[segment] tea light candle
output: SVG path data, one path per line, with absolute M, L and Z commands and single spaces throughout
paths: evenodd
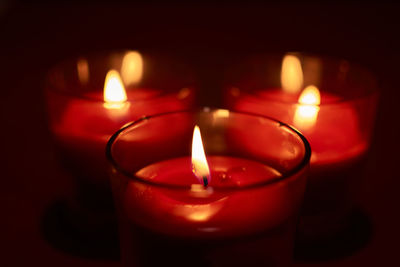
M 107 146 L 107 155 L 113 165 L 111 176 L 117 209 L 120 213 L 122 260 L 126 267 L 137 264 L 144 266 L 154 266 L 161 263 L 177 266 L 184 266 L 189 263 L 199 267 L 211 263 L 221 266 L 230 266 L 234 263 L 242 265 L 255 266 L 270 264 L 276 266 L 285 266 L 291 262 L 294 230 L 301 197 L 305 184 L 305 162 L 300 158 L 307 155 L 307 146 L 300 145 L 303 139 L 299 138 L 293 130 L 280 129 L 279 123 L 262 118 L 232 114 L 225 110 L 211 110 L 192 114 L 184 112 L 151 117 L 147 120 L 141 120 L 123 128 L 112 137 Z M 247 157 L 240 142 L 253 135 L 243 136 L 243 131 L 236 128 L 242 121 L 271 130 L 271 143 L 269 156 L 287 155 L 279 159 L 270 160 L 270 164 Z M 208 156 L 204 148 L 199 127 L 194 126 L 191 157 L 183 156 L 181 150 L 186 148 L 187 128 L 195 118 L 207 121 L 205 128 L 213 133 L 206 140 L 222 140 L 223 145 L 218 141 L 219 150 L 236 151 L 233 155 L 215 152 Z M 179 128 L 154 131 L 149 130 L 167 125 L 171 121 L 179 122 Z M 292 172 L 285 170 L 299 164 L 303 166 Z M 162 257 L 154 257 L 154 252 Z M 274 164 L 278 164 L 282 169 L 277 168 Z M 257 143 L 261 141 L 252 139 Z M 231 147 L 231 142 L 236 144 Z
M 242 111 L 269 116 L 294 126 L 305 135 L 311 146 L 312 150 L 310 165 L 310 175 L 305 197 L 300 231 L 311 237 L 334 234 L 342 226 L 342 222 L 353 207 L 355 195 L 357 184 L 362 172 L 360 166 L 366 156 L 370 143 L 369 138 L 373 121 L 376 102 L 376 96 L 372 94 L 352 99 L 347 99 L 337 94 L 323 90 L 312 84 L 304 86 L 305 81 L 322 79 L 319 75 L 320 68 L 314 66 L 307 76 L 303 74 L 300 59 L 293 55 L 286 55 L 283 59 L 281 67 L 281 82 L 282 88 L 267 87 L 247 92 L 246 84 L 241 84 L 237 87 L 228 88 L 226 102 L 228 107 L 234 110 Z M 366 110 L 365 115 L 360 115 L 361 106 Z M 252 86 L 258 86 L 254 84 L 255 77 L 251 76 Z M 346 76 L 338 69 L 339 77 Z M 261 77 L 260 81 L 265 83 L 265 78 Z M 309 59 L 313 64 L 318 61 Z M 348 70 L 347 64 L 343 69 Z M 330 76 L 333 71 L 329 69 Z M 313 76 L 312 80 L 309 76 Z
M 341 99 L 337 96 L 325 92 L 319 93 L 319 89 L 314 86 L 309 86 L 300 94 L 294 94 L 288 93 L 280 89 L 270 89 L 259 93 L 260 97 L 258 98 L 244 94 L 239 96 L 234 103 L 234 109 L 238 110 L 267 115 L 274 118 L 278 118 L 300 130 L 310 142 L 312 149 L 311 165 L 315 168 L 326 168 L 333 164 L 341 164 L 345 162 L 350 162 L 364 154 L 368 148 L 368 144 L 360 131 L 359 119 L 354 107 L 349 103 L 344 103 L 334 104 L 334 102 Z M 297 101 L 303 98 L 314 99 L 315 103 L 302 103 Z M 323 103 L 321 107 L 319 103 Z
M 150 86 L 142 85 L 144 77 L 149 77 L 149 70 L 145 71 L 144 64 L 150 64 L 151 71 L 163 77 L 153 77 L 153 80 L 166 79 L 166 83 L 175 83 L 170 81 L 172 74 L 164 72 L 159 73 L 163 66 L 158 67 L 158 59 L 153 62 L 149 60 L 145 61 L 141 53 L 137 51 L 128 51 L 121 54 L 117 53 L 90 58 L 90 61 L 83 59 L 78 60 L 76 64 L 62 65 L 60 69 L 55 69 L 49 76 L 50 84 L 47 93 L 47 101 L 49 112 L 51 130 L 60 155 L 68 170 L 81 181 L 96 187 L 108 187 L 108 179 L 106 169 L 106 160 L 104 156 L 104 148 L 109 137 L 118 129 L 128 122 L 135 120 L 141 117 L 170 111 L 186 109 L 193 104 L 193 90 L 187 87 L 179 88 L 173 92 L 165 93 L 160 90 Z M 114 67 L 107 70 L 105 77 L 98 77 L 106 66 Z M 104 87 L 97 89 L 99 82 L 104 79 Z
M 272 228 L 290 217 L 290 206 L 279 192 L 272 190 L 263 198 L 260 191 L 252 195 L 240 193 L 213 193 L 213 187 L 228 187 L 239 188 L 269 180 L 276 179 L 282 175 L 279 171 L 269 166 L 253 161 L 234 157 L 220 156 L 210 156 L 206 158 L 201 140 L 199 128 L 196 126 L 194 133 L 192 148 L 192 159 L 183 157 L 154 163 L 136 172 L 137 177 L 157 183 L 180 185 L 192 184 L 191 194 L 168 193 L 168 191 L 155 189 L 132 182 L 128 186 L 125 195 L 125 210 L 132 220 L 144 227 L 167 235 L 202 238 L 221 236 L 244 235 L 259 231 L 265 228 Z M 237 213 L 238 208 L 244 211 Z
M 91 92 L 84 95 L 80 98 L 73 98 L 68 101 L 60 120 L 52 124 L 52 129 L 56 143 L 62 149 L 65 159 L 82 174 L 87 174 L 85 178 L 90 179 L 93 184 L 108 184 L 108 180 L 107 173 L 104 167 L 106 164 L 106 160 L 104 156 L 104 149 L 107 142 L 112 133 L 128 122 L 139 118 L 146 115 L 150 115 L 164 112 L 174 110 L 184 109 L 185 107 L 182 101 L 190 95 L 190 89 L 184 88 L 177 93 L 160 97 L 160 92 L 153 89 L 141 89 L 125 90 L 123 83 L 118 72 L 114 70 L 110 70 L 107 75 L 105 81 L 104 92 Z
M 66 197 L 65 218 L 76 228 L 85 233 L 92 233 L 96 236 L 106 234 L 115 229 L 115 217 L 109 180 L 107 173 L 107 164 L 104 152 L 107 141 L 113 133 L 125 124 L 136 119 L 154 114 L 186 109 L 190 108 L 193 104 L 193 89 L 185 86 L 192 86 L 191 74 L 174 60 L 160 56 L 143 56 L 137 51 L 119 51 L 98 55 L 90 55 L 86 58 L 64 62 L 51 70 L 47 78 L 46 91 L 49 121 L 49 125 L 54 141 L 56 154 L 64 170 L 71 177 L 71 194 Z

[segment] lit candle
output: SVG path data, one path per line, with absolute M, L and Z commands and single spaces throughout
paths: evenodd
M 281 82 L 282 80 L 282 88 L 263 90 L 256 92 L 257 95 L 249 95 L 244 92 L 238 96 L 237 88 L 231 89 L 229 105 L 234 109 L 243 111 L 252 112 L 272 117 L 294 126 L 300 130 L 310 142 L 313 151 L 311 161 L 311 165 L 326 168 L 332 167 L 337 164 L 349 163 L 355 160 L 365 153 L 368 146 L 368 142 L 361 134 L 357 115 L 354 109 L 353 103 L 341 102 L 341 98 L 330 93 L 322 92 L 314 85 L 308 85 L 303 91 L 303 74 L 299 60 L 296 56 L 290 55 L 284 57 L 282 67 Z
M 352 207 L 354 202 L 351 200 L 354 196 L 350 189 L 354 180 L 359 177 L 362 170 L 357 167 L 366 154 L 370 143 L 369 138 L 369 130 L 362 128 L 372 124 L 373 118 L 367 118 L 368 122 L 363 125 L 357 109 L 360 105 L 364 105 L 366 109 L 374 110 L 376 99 L 374 95 L 352 100 L 343 99 L 338 95 L 321 90 L 313 84 L 305 84 L 305 80 L 318 82 L 318 78 L 304 76 L 300 60 L 296 55 L 286 55 L 283 59 L 281 67 L 281 82 L 282 88 L 268 88 L 256 90 L 251 93 L 246 93 L 246 89 L 252 89 L 244 86 L 228 89 L 227 105 L 231 109 L 266 115 L 292 125 L 303 133 L 310 143 L 312 149 L 311 166 L 311 172 L 307 189 L 303 214 L 303 219 L 309 218 L 310 223 L 307 227 L 311 236 L 318 232 L 318 228 L 323 228 L 329 224 L 337 224 Z M 309 74 L 315 76 L 319 69 L 316 68 Z M 370 116 L 370 112 L 364 116 Z
M 68 169 L 76 176 L 83 178 L 92 184 L 99 186 L 108 187 L 108 177 L 105 169 L 106 161 L 104 154 L 104 148 L 107 141 L 114 131 L 128 122 L 139 118 L 143 116 L 188 108 L 192 102 L 191 90 L 186 87 L 174 93 L 161 95 L 161 90 L 146 88 L 131 88 L 139 86 L 144 74 L 143 67 L 144 61 L 140 53 L 136 51 L 128 51 L 123 55 L 120 70 L 114 69 L 109 70 L 105 78 L 103 91 L 84 88 L 77 95 L 65 93 L 51 87 L 48 91 L 48 100 L 50 120 L 50 126 L 64 163 L 68 165 Z M 77 63 L 77 74 L 80 84 L 87 87 L 90 79 L 99 79 L 90 74 L 90 66 L 86 60 L 80 59 Z
M 289 178 L 287 172 L 302 160 L 298 157 L 305 154 L 305 149 L 297 135 L 284 127 L 280 128 L 279 123 L 258 117 L 238 116 L 226 110 L 218 110 L 197 114 L 175 113 L 165 116 L 158 116 L 127 126 L 113 136 L 108 145 L 107 153 L 114 167 L 111 176 L 118 209 L 121 213 L 122 260 L 125 266 L 155 266 L 161 264 L 178 266 L 214 264 L 218 266 L 231 266 L 235 264 L 250 266 L 270 265 L 277 266 L 286 266 L 291 260 L 292 245 L 297 214 L 305 182 L 304 169 Z M 211 142 L 228 152 L 236 150 L 228 142 L 239 144 L 245 156 L 246 145 L 242 146 L 241 141 L 249 137 L 236 127 L 245 122 L 260 130 L 268 128 L 271 135 L 266 143 L 273 143 L 270 148 L 270 153 L 263 152 L 274 158 L 277 154 L 286 154 L 287 157 L 271 160 L 269 165 L 251 158 L 241 157 L 239 151 L 230 156 L 229 152 L 219 154 L 209 146 L 215 152 L 207 156 L 207 143 Z M 191 156 L 186 156 L 181 152 L 187 149 L 187 128 L 192 124 L 189 118 L 198 118 L 209 120 L 211 124 L 207 126 L 206 139 L 202 138 L 199 126 L 195 125 L 193 130 Z M 160 128 L 170 121 L 179 121 L 179 129 L 149 130 Z M 262 141 L 252 139 L 256 144 Z M 227 146 L 221 146 L 221 140 Z M 155 253 L 161 257 L 154 257 Z
M 271 167 L 257 162 L 234 157 L 222 156 L 210 156 L 206 158 L 198 126 L 196 126 L 193 133 L 192 152 L 192 159 L 185 157 L 172 159 L 152 164 L 138 171 L 135 175 L 145 180 L 149 179 L 153 182 L 171 182 L 182 185 L 191 184 L 191 194 L 166 194 L 165 190 L 159 190 L 132 182 L 128 185 L 126 195 L 126 210 L 132 210 L 128 214 L 143 227 L 150 228 L 154 231 L 170 235 L 193 236 L 200 238 L 205 238 L 209 235 L 214 236 L 227 236 L 236 235 L 238 230 L 243 234 L 249 234 L 265 228 L 271 228 L 286 220 L 288 210 L 287 203 L 281 199 L 279 194 L 271 192 L 264 197 L 258 195 L 248 199 L 243 198 L 243 194 L 235 194 L 213 193 L 213 187 L 241 187 L 247 184 L 261 182 L 269 179 L 273 180 L 282 175 L 279 171 Z M 237 214 L 235 208 L 239 205 L 247 206 L 243 213 Z M 270 215 L 266 216 L 259 215 L 263 212 Z M 251 201 L 261 201 L 256 204 Z M 146 198 L 141 197 L 146 194 Z
M 157 58 L 143 57 L 138 51 L 129 51 L 124 53 L 115 53 L 82 58 L 77 61 L 66 62 L 52 70 L 48 78 L 47 97 L 49 124 L 56 147 L 56 152 L 64 169 L 73 180 L 70 194 L 66 196 L 65 217 L 70 224 L 84 232 L 93 232 L 98 236 L 107 236 L 114 233 L 115 225 L 115 217 L 111 191 L 107 171 L 107 164 L 104 152 L 107 141 L 114 132 L 125 124 L 144 116 L 190 108 L 193 104 L 193 90 L 183 86 L 191 86 L 185 78 L 176 77 L 176 73 L 164 69 L 165 60 Z M 168 64 L 175 62 L 168 60 Z

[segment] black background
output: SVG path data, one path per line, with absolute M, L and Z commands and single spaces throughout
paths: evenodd
M 400 5 L 385 3 L 364 3 L 360 2 L 319 4 L 315 2 L 295 3 L 268 3 L 254 2 L 246 4 L 232 3 L 214 4 L 210 2 L 194 3 L 168 2 L 119 2 L 55 3 L 39 2 L 35 4 L 7 1 L 0 5 L 1 60 L 0 69 L 1 176 L 0 191 L 0 266 L 26 266 L 30 264 L 45 266 L 117 266 L 117 262 L 110 260 L 94 260 L 69 254 L 58 250 L 45 241 L 39 230 L 43 213 L 53 200 L 68 193 L 69 179 L 62 174 L 54 157 L 47 128 L 42 86 L 46 70 L 60 60 L 89 52 L 125 48 L 163 51 L 183 57 L 193 66 L 200 79 L 199 91 L 200 104 L 217 105 L 219 98 L 219 79 L 223 68 L 239 55 L 261 52 L 286 51 L 305 51 L 340 57 L 361 63 L 375 72 L 379 78 L 381 95 L 378 116 L 362 201 L 373 225 L 372 238 L 366 246 L 354 252 L 352 256 L 316 263 L 296 263 L 300 266 L 399 266 L 400 262 L 398 254 L 400 235 L 400 218 L 399 214 L 400 186 L 399 164 L 400 158 L 399 128 L 400 70 Z

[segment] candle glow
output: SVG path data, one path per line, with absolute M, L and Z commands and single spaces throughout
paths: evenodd
M 107 74 L 105 79 L 104 92 L 104 106 L 108 109 L 118 109 L 122 108 L 125 104 L 127 100 L 127 95 L 121 79 L 119 73 L 115 70 L 110 70 Z
M 77 70 L 79 81 L 83 84 L 87 84 L 89 80 L 89 65 L 87 60 L 85 59 L 79 59 L 77 63 Z
M 296 93 L 300 91 L 302 87 L 303 83 L 303 74 L 300 60 L 296 56 L 292 55 L 285 55 L 282 62 L 281 75 L 281 81 L 282 87 L 285 92 L 292 93 Z
M 141 81 L 143 73 L 143 61 L 142 57 L 140 53 L 136 51 L 130 51 L 125 54 L 123 58 L 121 69 L 121 75 L 125 85 L 128 86 L 135 84 Z
M 298 101 L 300 105 L 297 107 L 294 118 L 294 124 L 298 127 L 303 129 L 307 129 L 313 126 L 317 119 L 319 111 L 320 97 L 320 92 L 316 86 L 310 85 L 305 88 L 301 94 Z
M 201 137 L 200 128 L 196 125 L 194 128 L 192 143 L 192 170 L 194 174 L 198 179 L 205 186 L 207 186 L 210 180 L 210 172 L 205 153 Z

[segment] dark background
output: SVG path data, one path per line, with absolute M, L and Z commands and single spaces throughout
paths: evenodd
M 371 239 L 365 246 L 354 251 L 352 256 L 340 257 L 329 261 L 297 263 L 298 266 L 399 266 L 400 220 L 399 212 L 400 188 L 399 164 L 400 158 L 399 130 L 400 68 L 400 5 L 385 3 L 366 4 L 361 2 L 341 3 L 328 2 L 322 5 L 315 2 L 295 3 L 264 3 L 256 2 L 245 4 L 231 3 L 215 4 L 208 2 L 191 4 L 176 2 L 163 3 L 155 1 L 134 3 L 78 2 L 56 4 L 44 2 L 32 3 L 7 1 L 0 4 L 1 61 L 0 68 L 1 163 L 0 206 L 0 266 L 26 266 L 30 264 L 45 266 L 117 266 L 118 262 L 111 260 L 96 260 L 67 253 L 57 249 L 46 241 L 40 231 L 41 219 L 47 207 L 59 196 L 68 194 L 69 180 L 61 174 L 58 164 L 54 157 L 47 128 L 42 86 L 46 70 L 59 60 L 94 51 L 125 48 L 163 51 L 183 57 L 196 71 L 200 79 L 200 104 L 217 105 L 221 70 L 237 56 L 259 52 L 288 51 L 305 51 L 340 57 L 361 63 L 375 72 L 379 76 L 381 96 L 378 116 L 362 203 L 370 218 L 373 228 Z

